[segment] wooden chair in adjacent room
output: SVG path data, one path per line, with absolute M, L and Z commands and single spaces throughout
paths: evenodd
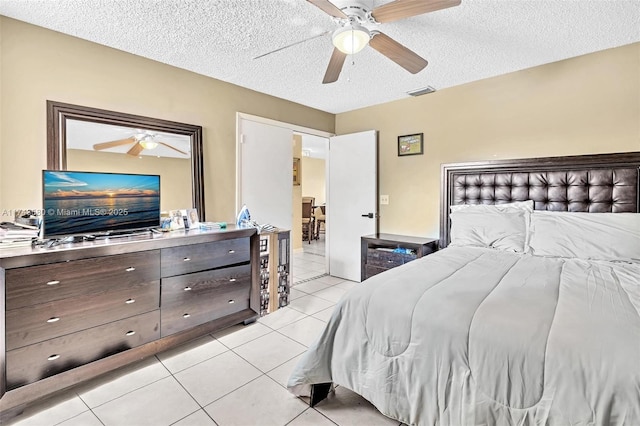
M 314 237 L 315 223 L 315 219 L 313 210 L 315 197 L 302 197 L 302 237 L 303 241 L 308 241 L 310 244 Z
M 326 230 L 326 205 L 317 206 L 315 210 L 316 229 L 315 234 L 315 238 L 319 240 L 319 236 L 322 232 L 324 234 Z

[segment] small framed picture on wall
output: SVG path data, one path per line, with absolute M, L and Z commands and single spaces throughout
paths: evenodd
M 419 134 L 404 135 L 398 137 L 398 156 L 421 155 L 423 154 L 423 133 L 417 133 Z

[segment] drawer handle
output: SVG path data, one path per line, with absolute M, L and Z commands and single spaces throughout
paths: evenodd
M 236 302 L 232 299 L 228 301 L 229 304 L 233 304 Z
M 60 358 L 60 355 L 58 354 L 52 354 L 54 355 L 50 355 L 47 359 L 48 361 L 52 361 L 56 360 Z
M 234 254 L 235 252 L 235 250 L 229 250 L 229 254 Z
M 191 260 L 191 258 L 187 257 L 186 257 L 182 260 L 185 262 L 187 262 Z
M 132 330 L 130 332 L 129 330 L 126 334 L 126 336 L 133 336 L 136 332 Z
M 189 313 L 185 313 L 184 315 L 183 313 L 183 318 L 189 318 L 190 316 L 190 314 Z
M 236 278 L 232 278 L 228 281 L 232 282 L 236 282 Z
M 131 298 L 125 301 L 126 304 L 130 304 L 135 303 L 135 299 Z
M 54 280 L 47 282 L 46 285 L 50 285 L 50 286 L 59 284 L 61 282 L 58 280 Z
M 188 286 L 184 288 L 184 291 L 191 291 L 192 289 L 192 288 Z
M 49 323 L 53 323 L 58 321 L 61 319 L 58 317 L 53 317 L 49 319 L 45 322 Z
M 125 269 L 127 270 L 125 271 L 130 272 L 135 271 L 136 268 L 134 267 L 129 267 Z

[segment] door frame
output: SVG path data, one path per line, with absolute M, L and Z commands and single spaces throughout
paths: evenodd
M 241 127 L 241 121 L 245 120 L 289 129 L 296 133 L 302 133 L 322 137 L 329 139 L 337 134 L 280 121 L 268 118 L 241 112 L 236 112 L 236 196 L 235 203 L 236 207 L 235 211 L 237 212 L 241 209 L 242 168 L 242 162 L 240 146 L 242 142 Z M 325 234 L 325 270 L 329 272 L 329 250 L 330 228 L 327 223 Z M 325 162 L 325 174 L 328 180 L 329 166 L 329 159 L 327 158 Z M 326 199 L 329 199 L 329 189 L 327 184 L 326 189 Z

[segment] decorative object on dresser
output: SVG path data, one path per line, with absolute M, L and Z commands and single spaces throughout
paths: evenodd
M 361 237 L 361 277 L 362 281 L 368 278 L 384 271 L 398 266 L 437 251 L 438 247 L 438 239 L 379 233 Z
M 20 413 L 28 404 L 112 370 L 231 325 L 255 320 L 259 313 L 259 237 L 255 228 L 209 231 L 193 230 L 90 241 L 51 248 L 21 247 L 0 252 L 0 307 L 6 320 L 0 323 L 0 371 L 7 372 L 0 380 L 0 423 Z
M 289 304 L 290 284 L 290 230 L 275 229 L 270 232 L 260 232 L 260 315 L 263 316 Z

